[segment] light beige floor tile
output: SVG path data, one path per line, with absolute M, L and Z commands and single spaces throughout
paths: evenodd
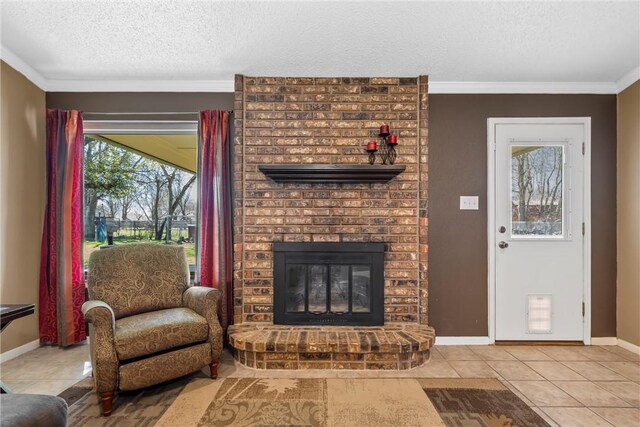
M 635 407 L 640 407 L 640 384 L 635 382 L 627 381 L 625 382 L 595 382 L 595 384 L 629 403 L 631 405 Z
M 441 360 L 445 360 L 441 353 L 440 353 L 435 347 L 430 350 L 430 360 L 432 361 Z
M 609 423 L 587 408 L 561 407 L 550 408 L 548 407 L 544 407 L 541 409 L 545 412 L 562 427 L 589 427 L 612 426 Z
M 626 360 L 640 362 L 640 354 L 632 352 L 619 346 L 599 346 L 608 351 L 616 354 L 622 356 Z
M 590 359 L 594 361 L 625 361 L 626 359 L 622 356 L 613 352 L 607 351 L 604 347 L 600 346 L 586 346 L 582 348 L 581 353 Z
M 511 354 L 517 359 L 521 361 L 547 361 L 552 360 L 551 358 L 536 348 L 531 346 L 505 346 L 504 349 Z
M 500 375 L 496 372 L 484 361 L 449 361 L 450 364 L 462 378 L 500 378 Z
M 536 348 L 538 349 L 550 357 L 554 360 L 563 361 L 587 361 L 591 360 L 582 352 L 583 347 L 579 346 L 540 346 Z
M 482 360 L 517 360 L 514 356 L 504 349 L 500 347 L 492 346 L 472 346 L 471 349 L 472 351 L 480 356 Z
M 11 393 L 25 393 L 25 391 L 37 384 L 39 380 L 7 380 L 5 379 L 2 381 L 5 388 Z
M 585 380 L 585 378 L 579 375 L 579 374 L 563 365 L 559 362 L 553 361 L 529 361 L 524 363 L 548 380 Z
M 548 381 L 510 381 L 511 384 L 523 394 L 532 402 L 537 406 L 582 406 L 581 404 L 566 393 Z
M 466 346 L 437 346 L 437 349 L 442 356 L 448 361 L 455 360 L 481 360 L 480 356 L 472 351 Z
M 533 402 L 530 400 L 514 386 L 508 381 L 504 380 L 505 379 L 500 379 L 501 383 L 505 386 L 511 391 L 526 404 L 531 407 L 535 406 Z
M 585 378 L 591 381 L 625 381 L 626 378 L 609 369 L 606 368 L 597 362 L 569 361 L 571 362 L 560 362 L 569 368 L 583 376 Z
M 592 408 L 593 413 L 594 412 L 616 427 L 636 427 L 640 426 L 640 410 L 636 408 Z
M 640 364 L 633 362 L 626 361 L 624 362 L 598 362 L 602 365 L 633 381 L 640 381 Z
M 531 409 L 539 415 L 546 422 L 551 426 L 549 427 L 560 427 L 553 419 L 540 408 L 536 407 L 532 407 Z
M 587 407 L 626 407 L 630 406 L 628 403 L 593 383 L 584 381 L 553 381 L 554 384 Z
M 518 361 L 487 361 L 486 363 L 501 376 L 505 379 L 510 381 L 513 380 L 543 380 L 545 379 L 522 362 Z
M 327 379 L 327 426 L 394 426 L 399 425 L 444 426 L 443 422 L 427 396 L 422 389 L 418 381 L 393 379 L 363 380 Z M 394 406 L 394 411 L 386 410 L 390 406 Z
M 36 380 L 3 380 L 5 383 L 13 393 L 37 394 L 56 395 L 77 383 L 79 380 L 75 379 L 69 380 L 45 380 L 40 379 Z
M 460 377 L 513 379 L 502 382 L 527 404 L 546 407 L 534 409 L 551 418 L 544 410 L 555 406 L 582 406 L 582 403 L 548 381 L 526 381 L 530 378 L 537 380 L 541 377 L 553 380 L 569 388 L 585 402 L 640 407 L 640 385 L 629 380 L 640 381 L 640 357 L 619 347 L 597 346 L 592 347 L 470 346 L 438 346 L 433 348 L 431 360 L 421 367 L 405 371 L 369 371 L 313 370 L 281 371 L 252 369 L 238 363 L 226 349 L 221 356 L 219 377 L 312 378 L 455 378 Z M 42 347 L 0 365 L 0 376 L 14 392 L 57 394 L 71 386 L 86 375 L 85 362 L 90 359 L 88 345 L 82 344 L 65 350 L 55 347 Z M 576 415 L 576 422 L 592 419 L 600 423 L 605 421 L 593 412 L 551 410 L 558 417 L 566 417 L 566 413 Z M 601 413 L 613 423 L 634 412 L 631 411 L 610 411 Z M 608 379 L 594 384 L 584 381 L 581 387 L 566 385 L 571 381 L 584 380 L 586 376 L 591 379 Z M 551 361 L 552 356 L 564 363 Z
M 420 367 L 413 369 L 408 372 L 411 372 L 415 378 L 457 378 L 460 376 L 447 361 L 431 361 Z

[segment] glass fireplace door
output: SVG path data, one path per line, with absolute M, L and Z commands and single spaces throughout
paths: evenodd
M 280 255 L 276 250 L 274 270 L 274 321 L 278 324 L 356 324 L 361 325 L 382 324 L 383 310 L 382 293 L 383 281 L 383 253 L 376 254 L 366 253 L 302 253 L 298 251 Z
M 291 313 L 302 313 L 307 312 L 315 315 L 329 313 L 337 315 L 341 315 L 353 312 L 366 313 L 371 312 L 371 267 L 367 265 L 323 264 L 287 264 L 286 275 L 286 312 Z

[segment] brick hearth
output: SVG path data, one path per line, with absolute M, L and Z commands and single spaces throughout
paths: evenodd
M 427 77 L 405 78 L 300 78 L 236 76 L 235 89 L 234 193 L 234 326 L 230 331 L 230 343 L 239 343 L 237 333 L 245 328 L 256 328 L 263 334 L 268 327 L 273 328 L 273 242 L 384 242 L 384 325 L 406 324 L 418 333 L 426 336 L 434 332 L 428 325 L 427 241 L 428 133 L 428 102 Z M 258 170 L 258 165 L 309 164 L 367 164 L 366 142 L 376 138 L 380 124 L 388 124 L 399 139 L 397 164 L 406 166 L 406 170 L 387 183 L 276 183 Z M 329 352 L 330 358 L 320 362 L 326 367 L 338 361 L 333 355 L 356 354 L 362 364 L 375 363 L 373 354 L 386 352 L 362 349 L 355 352 Z M 397 367 L 429 356 L 424 344 L 414 352 L 392 351 Z M 238 349 L 238 360 L 255 365 L 259 358 L 275 352 Z M 295 360 L 298 367 L 308 366 L 300 357 L 313 352 L 296 350 Z M 368 336 L 372 329 L 360 328 L 352 333 Z M 332 335 L 322 332 L 328 340 Z M 308 329 L 300 326 L 301 333 Z
M 429 349 L 434 345 L 435 335 L 433 328 L 415 324 L 390 324 L 383 327 L 339 327 L 317 326 L 290 326 L 247 324 L 230 326 L 229 330 L 230 344 L 235 349 L 234 356 L 238 361 L 248 366 L 260 369 L 369 369 L 402 370 L 417 367 L 429 359 Z

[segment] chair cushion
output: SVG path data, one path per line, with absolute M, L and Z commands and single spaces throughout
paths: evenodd
M 183 247 L 179 245 L 171 245 L 147 243 L 121 245 L 93 252 L 89 260 L 88 285 L 89 299 L 104 301 L 113 309 L 116 319 L 157 310 L 182 307 L 182 294 L 189 286 L 189 269 Z
M 138 357 L 151 355 L 166 350 L 198 342 L 208 340 L 208 325 L 205 318 L 188 308 L 173 308 L 129 316 L 116 320 L 115 339 L 116 352 L 120 360 L 126 360 Z

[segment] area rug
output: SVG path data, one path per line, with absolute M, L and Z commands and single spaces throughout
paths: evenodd
M 485 426 L 549 426 L 544 420 L 497 379 L 301 379 L 227 378 L 214 381 L 199 373 L 195 375 L 135 392 L 124 392 L 116 395 L 112 416 L 101 417 L 97 396 L 93 390 L 91 378 L 85 379 L 60 394 L 69 404 L 69 426 L 156 426 L 160 427 L 233 426 Z

